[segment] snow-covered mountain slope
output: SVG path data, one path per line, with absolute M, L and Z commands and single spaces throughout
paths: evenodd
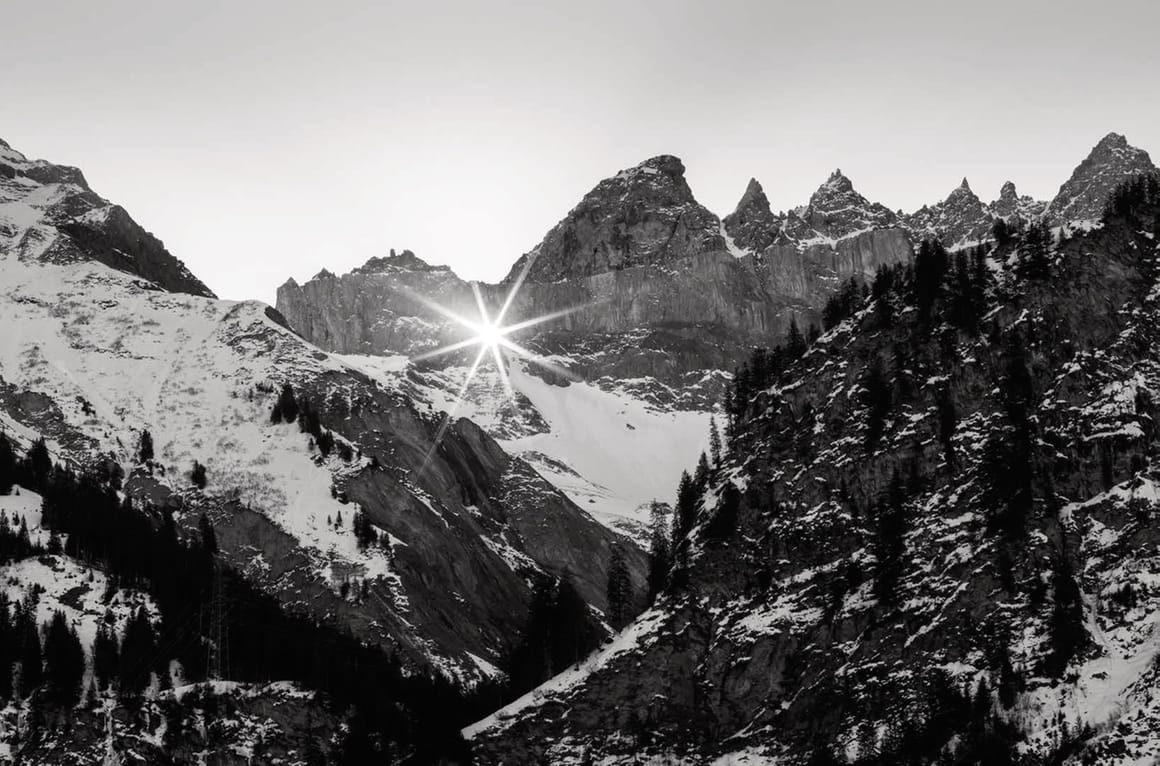
M 746 383 L 725 465 L 705 483 L 688 535 L 677 539 L 677 559 L 666 595 L 601 654 L 469 729 L 479 762 L 632 763 L 651 758 L 692 763 L 1151 763 L 1156 755 L 1155 677 L 1160 661 L 1159 409 L 1160 385 L 1160 186 L 1160 180 L 1139 188 L 1129 212 L 1067 239 L 1051 253 L 1046 275 L 1022 265 L 1032 250 L 1001 249 L 975 272 L 975 305 L 965 317 L 949 275 L 933 277 L 941 286 L 932 305 L 919 304 L 908 277 L 895 273 L 854 313 L 780 373 Z M 915 274 L 939 274 L 923 262 Z
M 0 251 L 25 260 L 45 260 L 55 262 L 95 260 L 152 281 L 168 290 L 212 297 L 212 293 L 182 263 L 167 252 L 162 243 L 135 223 L 124 209 L 101 198 L 90 189 L 80 170 L 39 160 L 31 161 L 0 139 Z
M 0 220 L 21 220 L 23 235 L 0 242 L 0 409 L 20 440 L 43 434 L 56 458 L 86 465 L 110 459 L 128 469 L 127 493 L 181 511 L 184 524 L 206 512 L 231 563 L 292 607 L 331 620 L 366 640 L 396 649 L 411 663 L 434 666 L 467 683 L 490 676 L 518 639 L 531 593 L 528 577 L 539 570 L 570 579 L 589 604 L 603 608 L 609 560 L 624 538 L 609 531 L 467 420 L 454 420 L 436 445 L 442 415 L 417 409 L 405 395 L 385 388 L 291 332 L 273 309 L 256 302 L 230 302 L 196 294 L 167 291 L 141 275 L 157 273 L 151 250 L 128 272 L 87 257 L 83 242 L 66 233 L 57 206 L 36 204 L 41 194 L 71 194 L 28 177 L 76 178 L 45 163 L 27 163 L 5 184 Z M 318 433 L 332 436 L 336 446 L 328 453 L 296 423 L 271 423 L 271 409 L 284 383 L 318 415 Z M 351 525 L 359 512 L 378 530 L 383 544 L 359 545 Z M 632 545 L 625 546 L 634 580 L 642 588 L 644 556 Z M 188 476 L 195 460 L 207 467 L 208 485 L 196 491 Z M 149 462 L 139 459 L 138 442 L 148 430 L 156 453 Z M 32 241 L 56 243 L 48 248 L 29 249 Z
M 480 367 L 459 399 L 469 368 L 457 364 L 432 370 L 409 365 L 406 357 L 347 355 L 342 360 L 438 411 L 454 411 L 482 427 L 510 453 L 522 457 L 540 474 L 599 521 L 647 546 L 649 513 L 652 502 L 671 503 L 676 489 L 673 478 L 695 462 L 701 452 L 708 450 L 711 412 L 699 409 L 674 409 L 669 402 L 650 401 L 630 385 L 609 389 L 586 381 L 547 381 L 531 362 L 516 358 L 504 367 L 515 396 L 510 396 L 493 363 Z M 556 356 L 555 361 L 569 367 L 568 360 Z

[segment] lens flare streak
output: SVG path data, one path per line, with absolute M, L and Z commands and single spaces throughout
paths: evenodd
M 445 414 L 419 471 L 420 475 L 425 471 L 451 423 L 462 405 L 471 382 L 488 356 L 492 358 L 508 400 L 515 401 L 515 391 L 505 365 L 505 352 L 509 352 L 570 381 L 578 381 L 577 377 L 568 370 L 516 343 L 509 336 L 514 333 L 561 318 L 597 304 L 590 302 L 505 325 L 503 321 L 527 275 L 532 259 L 528 259 L 494 318 L 491 317 L 478 283 L 474 281 L 471 286 L 479 315 L 478 320 L 473 320 L 419 294 L 409 291 L 408 296 L 467 330 L 471 334 L 467 338 L 412 357 L 411 361 L 420 361 L 453 353 L 474 347 L 479 347 L 449 411 Z

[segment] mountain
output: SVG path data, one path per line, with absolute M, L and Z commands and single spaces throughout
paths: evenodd
M 1156 578 L 1160 571 L 1157 399 L 1160 394 L 1160 176 L 1123 187 L 1104 225 L 1072 235 L 1045 252 L 1034 235 L 958 261 L 935 248 L 921 248 L 911 269 L 883 269 L 841 322 L 797 356 L 758 354 L 735 381 L 726 458 L 679 504 L 673 542 L 677 558 L 660 601 L 585 662 L 466 730 L 479 763 L 936 763 L 1137 764 L 1156 760 L 1160 717 L 1154 693 L 1160 654 Z
M 507 317 L 514 324 L 574 308 L 566 315 L 514 334 L 517 341 L 577 378 L 571 381 L 523 359 L 513 359 L 504 365 L 515 395 L 509 398 L 495 365 L 487 362 L 466 391 L 460 411 L 533 466 L 573 500 L 611 527 L 646 542 L 651 503 L 671 498 L 677 475 L 709 446 L 710 419 L 732 370 L 754 347 L 781 336 L 794 320 L 804 330 L 816 320 L 835 285 L 851 277 L 867 279 L 878 265 L 908 259 L 911 245 L 903 229 L 869 230 L 874 221 L 895 222 L 892 213 L 863 199 L 839 173 L 818 190 L 797 226 L 819 226 L 793 231 L 798 240 L 763 226 L 777 224 L 757 183 L 752 181 L 738 211 L 723 224 L 696 202 L 683 176 L 685 167 L 677 158 L 659 156 L 601 181 L 534 249 L 517 261 L 505 283 L 477 286 L 492 316 L 516 288 Z M 384 369 L 417 400 L 445 408 L 456 400 L 471 358 L 459 354 L 408 365 L 406 358 L 465 341 L 464 328 L 429 305 L 433 301 L 463 317 L 479 317 L 471 284 L 411 256 L 393 255 L 339 276 L 323 273 L 301 285 L 290 279 L 278 289 L 277 308 L 289 323 L 312 342 L 368 369 Z M 751 251 L 757 237 L 773 242 L 762 252 Z
M 662 154 L 604 180 L 585 196 L 566 218 L 550 230 L 539 245 L 514 263 L 506 281 L 513 281 L 526 268 L 526 279 L 535 282 L 555 282 L 638 266 L 658 265 L 723 248 L 717 217 L 696 202 L 684 177 L 684 164 L 675 157 Z
M 289 329 L 280 314 L 260 303 L 218 300 L 122 211 L 90 192 L 79 171 L 25 158 L 5 145 L 0 183 L 0 323 L 0 429 L 24 448 L 43 436 L 56 462 L 125 475 L 123 493 L 141 507 L 172 510 L 181 528 L 195 530 L 202 514 L 212 523 L 224 562 L 292 612 L 333 626 L 398 656 L 410 673 L 437 672 L 465 688 L 495 677 L 518 643 L 537 580 L 550 577 L 569 582 L 591 608 L 586 617 L 599 631 L 612 552 L 621 549 L 637 594 L 644 591 L 644 555 L 630 540 L 609 531 L 467 419 L 449 418 L 409 398 L 406 391 L 316 347 Z M 271 417 L 287 396 L 302 416 Z M 207 483 L 199 490 L 190 478 L 195 462 L 204 466 Z M 146 432 L 152 456 L 142 456 Z
M 944 201 L 932 206 L 925 206 L 905 219 L 906 226 L 918 239 L 929 238 L 938 238 L 948 247 L 955 248 L 980 242 L 989 239 L 994 222 L 993 215 L 971 189 L 965 177 L 961 184 L 952 191 Z
M 601 521 L 644 542 L 651 501 L 672 497 L 674 476 L 708 446 L 709 417 L 721 400 L 728 374 L 757 346 L 777 343 L 795 320 L 802 332 L 822 322 L 827 302 L 850 277 L 866 283 L 880 266 L 906 262 L 921 239 L 938 236 L 949 248 L 989 241 L 996 216 L 1025 223 L 1038 219 L 1042 206 L 1006 185 L 993 205 L 984 205 L 965 181 L 943 201 L 903 217 L 858 193 L 851 180 L 837 169 L 811 196 L 807 204 L 784 215 L 775 214 L 759 181 L 751 178 L 734 211 L 720 220 L 696 201 L 679 158 L 661 155 L 616 173 L 597 184 L 532 250 L 518 259 L 502 284 L 478 286 L 493 315 L 517 286 L 508 315 L 514 324 L 580 306 L 563 317 L 517 333 L 518 341 L 580 379 L 564 387 L 587 402 L 588 418 L 575 419 L 557 384 L 567 381 L 521 360 L 508 362 L 516 396 L 509 397 L 499 374 L 489 362 L 466 391 L 462 411 Z M 428 305 L 432 300 L 467 318 L 479 316 L 471 285 L 446 268 L 434 267 L 408 252 L 372 260 L 344 276 L 324 272 L 302 285 L 290 280 L 278 289 L 277 307 L 295 329 L 325 350 L 357 357 L 366 368 L 383 369 L 376 357 L 392 358 L 388 375 L 404 380 L 412 397 L 443 408 L 455 401 L 471 358 L 459 354 L 410 366 L 405 359 L 464 341 L 464 328 Z M 1099 177 L 1125 179 L 1123 167 L 1101 165 Z
M 140 277 L 170 291 L 208 297 L 214 296 L 182 263 L 166 251 L 162 243 L 135 223 L 124 209 L 101 198 L 90 189 L 80 169 L 41 161 L 31 161 L 0 139 L 0 252 L 24 260 L 37 260 L 59 263 L 91 260 Z
M 1018 195 L 1014 182 L 1008 181 L 1001 186 L 999 197 L 989 205 L 989 212 L 993 218 L 1001 218 L 1010 223 L 1019 221 L 1024 222 L 1035 221 L 1041 217 L 1047 205 L 1026 195 Z
M 1088 156 L 1077 166 L 1072 175 L 1060 188 L 1054 199 L 1048 204 L 1044 213 L 1045 217 L 1054 222 L 1098 220 L 1102 214 L 1105 204 L 1112 190 L 1126 178 L 1137 175 L 1155 172 L 1156 168 L 1146 151 L 1131 146 L 1122 134 L 1110 133 L 1097 143 Z

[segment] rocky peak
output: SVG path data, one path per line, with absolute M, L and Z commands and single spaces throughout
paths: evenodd
M 212 292 L 177 259 L 166 250 L 163 243 L 138 225 L 122 207 L 112 204 L 92 191 L 80 170 L 74 167 L 54 164 L 43 160 L 31 160 L 4 142 L 0 142 L 0 256 L 13 254 L 22 259 L 55 262 L 97 261 L 115 269 L 144 278 L 169 291 L 212 297 Z
M 517 261 L 507 279 L 511 280 L 527 268 L 527 279 L 538 282 L 549 282 L 586 276 L 638 266 L 670 262 L 697 253 L 725 249 L 719 219 L 696 201 L 685 179 L 683 162 L 671 155 L 659 155 L 601 181 L 566 217 L 550 230 L 541 243 Z
M 993 217 L 1003 219 L 1009 222 L 1016 220 L 1028 221 L 1038 218 L 1043 212 L 1046 203 L 1038 201 L 1027 195 L 1019 196 L 1014 182 L 1008 181 L 1001 186 L 998 198 L 989 207 L 989 211 Z
M 752 177 L 734 211 L 721 219 L 726 233 L 737 247 L 755 252 L 759 252 L 773 242 L 781 226 L 782 220 L 773 213 L 768 199 L 760 183 Z
M 811 197 L 809 202 L 800 219 L 811 230 L 790 232 L 791 237 L 797 239 L 808 239 L 814 237 L 837 239 L 865 230 L 895 227 L 898 223 L 897 215 L 881 204 L 871 202 L 855 190 L 852 181 L 837 168 Z
M 1102 215 L 1104 207 L 1112 190 L 1126 179 L 1143 173 L 1154 172 L 1156 168 L 1147 152 L 1129 144 L 1122 134 L 1110 133 L 1097 143 L 1089 154 L 1077 167 L 1067 182 L 1062 185 L 1057 195 L 1049 204 L 1045 213 L 1050 220 L 1057 222 L 1098 219 Z
M 365 274 L 411 272 L 423 272 L 450 271 L 446 265 L 432 265 L 417 256 L 407 248 L 398 254 L 392 247 L 387 257 L 371 257 L 363 266 L 353 269 L 355 273 Z
M 987 237 L 993 224 L 993 217 L 971 188 L 966 177 L 943 201 L 931 206 L 925 206 L 904 219 L 906 227 L 918 238 L 936 237 L 949 247 L 959 246 L 971 242 L 977 242 Z

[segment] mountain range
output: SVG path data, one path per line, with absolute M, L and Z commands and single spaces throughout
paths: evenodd
M 599 182 L 497 285 L 474 285 L 406 250 L 278 288 L 277 306 L 220 300 L 125 211 L 92 192 L 80 170 L 33 160 L 0 143 L 0 432 L 21 454 L 42 447 L 61 468 L 89 472 L 152 525 L 190 543 L 212 536 L 214 559 L 288 614 L 396 659 L 405 677 L 440 679 L 482 714 L 511 703 L 463 731 L 480 763 L 617 763 L 650 756 L 700 762 L 892 762 L 964 752 L 1125 763 L 1156 753 L 1155 663 L 1154 406 L 1157 195 L 1150 156 L 1109 133 L 1047 203 L 1019 196 L 1010 181 L 986 204 L 963 181 L 945 200 L 904 215 L 865 198 L 836 170 L 801 208 L 775 214 L 758 180 L 750 180 L 734 212 L 720 218 L 695 200 L 680 159 L 662 154 Z M 312 714 L 325 717 L 325 759 L 337 760 L 359 725 L 292 686 L 198 686 L 246 711 L 246 738 L 211 742 L 182 717 L 185 691 L 206 673 L 176 665 L 172 692 L 153 691 L 153 714 L 173 717 L 183 759 L 206 747 L 227 764 L 289 732 L 298 750 L 280 752 L 284 762 L 308 762 L 295 727 Z M 84 556 L 69 547 L 5 565 L 14 603 L 48 583 L 41 621 L 61 609 L 81 637 L 96 634 L 103 609 L 76 594 Z M 512 341 L 527 350 L 472 369 L 472 347 L 426 357 L 472 340 L 456 315 L 484 322 L 506 305 Z M 92 724 L 72 736 L 124 758 L 156 733 L 145 718 Z M 31 521 L 31 545 L 59 532 L 33 501 L 55 485 L 31 469 L 0 509 Z M 68 759 L 69 736 L 29 728 L 4 740 L 11 750 Z M 104 587 L 110 598 L 162 610 L 159 589 L 119 580 Z M 234 639 L 210 637 L 209 624 L 173 630 L 165 614 L 155 617 L 162 635 L 196 635 L 222 652 Z M 678 499 L 681 473 L 711 453 Z M 97 671 L 86 645 L 86 688 Z

